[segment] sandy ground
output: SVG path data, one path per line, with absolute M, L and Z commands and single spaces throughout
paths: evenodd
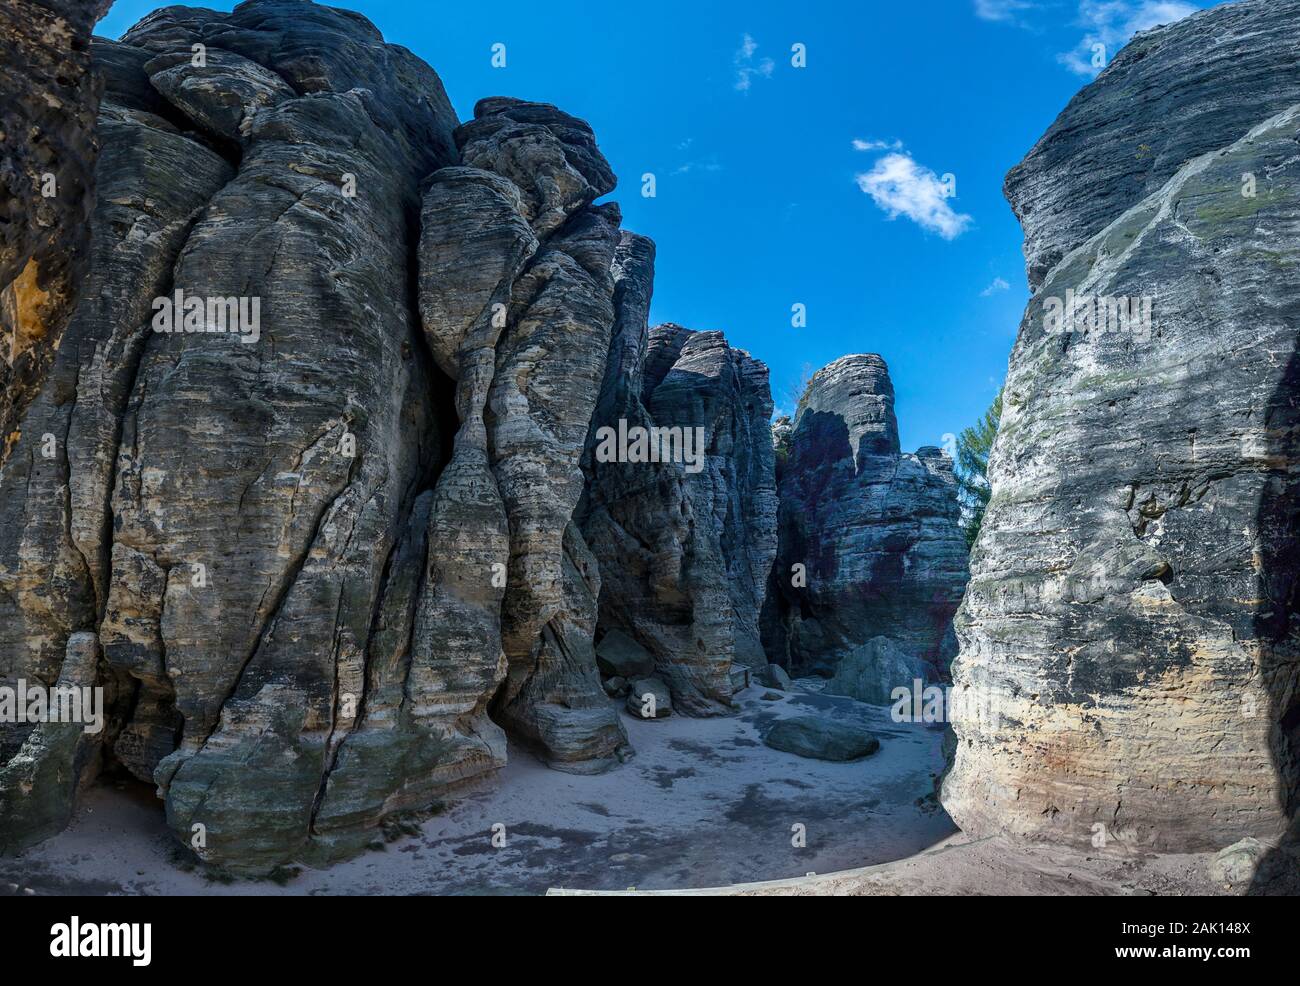
M 775 702 L 761 698 L 770 690 L 754 685 L 738 695 L 739 715 L 712 720 L 677 717 L 650 723 L 623 716 L 637 756 L 602 776 L 577 776 L 550 770 L 522 750 L 511 748 L 508 766 L 493 780 L 468 793 L 414 834 L 325 870 L 306 869 L 289 881 L 216 881 L 181 865 L 159 804 L 148 789 L 102 785 L 88 792 L 70 829 L 14 859 L 0 860 L 0 893 L 79 894 L 540 894 L 554 887 L 602 890 L 703 888 L 829 873 L 912 856 L 949 838 L 956 828 L 928 796 L 942 764 L 941 731 L 933 726 L 892 723 L 887 709 L 822 695 L 799 684 Z M 832 764 L 773 751 L 762 744 L 760 735 L 775 719 L 812 712 L 867 724 L 882 739 L 879 753 L 856 763 Z M 505 847 L 492 845 L 493 825 L 505 825 Z M 806 846 L 794 846 L 796 824 L 805 827 Z M 819 892 L 853 892 L 838 883 Z
M 938 845 L 906 859 L 824 875 L 758 883 L 648 893 L 759 896 L 916 896 L 938 895 L 1061 896 L 1207 896 L 1245 893 L 1246 887 L 1213 886 L 1205 874 L 1213 854 L 1172 854 L 1137 857 L 1114 854 L 1088 855 L 1056 848 L 1030 847 L 997 839 L 970 840 L 959 832 Z M 551 890 L 552 895 L 605 893 L 601 891 Z

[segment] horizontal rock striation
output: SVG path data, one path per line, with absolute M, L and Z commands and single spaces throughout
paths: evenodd
M 1008 172 L 1004 193 L 1023 228 L 1029 287 L 1037 291 L 1049 270 L 1126 210 L 1157 191 L 1188 161 L 1231 144 L 1255 124 L 1300 101 L 1300 67 L 1289 39 L 1295 26 L 1296 5 L 1290 0 L 1237 0 L 1197 17 L 1139 34 L 1116 54 L 1106 71 L 1106 85 L 1082 88 L 1022 162 Z M 1068 170 L 1072 172 L 1069 182 L 1057 179 Z
M 1227 5 L 1139 37 L 1070 106 L 1009 180 L 1009 194 L 1025 218 L 1030 275 L 1035 287 L 1010 361 L 1001 426 L 991 460 L 992 499 L 973 555 L 971 583 L 957 621 L 962 652 L 954 665 L 957 750 L 942 802 L 964 831 L 1124 849 L 1215 850 L 1248 836 L 1273 838 L 1293 819 L 1300 794 L 1300 661 L 1296 648 L 1298 365 L 1299 286 L 1294 274 L 1300 230 L 1300 95 L 1295 88 L 1300 2 Z M 1148 299 L 1149 318 L 1107 315 L 1117 299 Z M 1061 310 L 1070 297 L 1104 299 L 1073 319 Z M 1134 143 L 1141 140 L 1157 160 L 1136 165 Z
M 869 668 L 897 648 L 906 656 L 901 665 L 891 658 L 889 668 L 926 666 L 928 679 L 943 675 L 956 648 L 950 625 L 967 579 L 966 546 L 960 529 L 952 461 L 937 448 L 926 447 L 913 454 L 901 453 L 894 409 L 894 393 L 885 362 L 877 355 L 846 355 L 813 375 L 796 416 L 780 486 L 779 546 L 763 613 L 763 638 L 771 660 L 794 673 L 832 675 L 842 660 L 855 660 L 854 678 L 880 676 Z M 892 647 L 876 649 L 873 638 L 885 638 Z M 912 686 L 910 676 L 893 684 Z M 860 697 L 876 700 L 876 689 Z
M 550 106 L 494 97 L 478 102 L 474 119 L 455 132 L 465 165 L 435 171 L 425 196 L 420 254 L 420 303 L 426 337 L 438 363 L 458 382 L 457 401 L 461 427 L 444 484 L 453 550 L 430 543 L 430 579 L 420 600 L 421 623 L 436 653 L 459 654 L 458 663 L 478 668 L 485 684 L 504 671 L 504 685 L 492 704 L 495 718 L 533 746 L 554 767 L 585 771 L 611 766 L 626 744 L 625 732 L 600 686 L 592 643 L 599 575 L 571 519 L 583 486 L 579 462 L 601 379 L 614 316 L 612 266 L 620 219 L 616 205 L 590 205 L 615 184 L 587 125 Z

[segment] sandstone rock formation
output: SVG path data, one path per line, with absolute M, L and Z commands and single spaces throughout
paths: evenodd
M 616 705 L 602 691 L 593 648 L 601 573 L 571 518 L 585 479 L 579 467 L 614 322 L 618 207 L 591 203 L 615 184 L 586 124 L 551 107 L 502 98 L 480 101 L 473 120 L 460 127 L 435 73 L 356 14 L 292 0 L 253 0 L 229 14 L 173 6 L 150 15 L 117 42 L 95 42 L 95 62 L 106 79 L 89 274 L 49 379 L 23 417 L 21 438 L 0 478 L 0 684 L 71 682 L 105 688 L 109 722 L 98 735 L 51 723 L 0 726 L 0 849 L 18 849 L 66 824 L 80 783 L 110 765 L 156 785 L 177 839 L 228 871 L 261 873 L 289 860 L 324 861 L 357 850 L 384 816 L 429 808 L 457 784 L 503 765 L 506 727 L 557 767 L 598 770 L 618 761 L 626 741 Z M 156 300 L 177 298 L 175 326 L 162 321 Z
M 893 390 L 884 361 L 877 355 L 846 355 L 814 374 L 797 414 L 780 486 L 779 552 L 772 570 L 763 615 L 764 640 L 770 658 L 796 674 L 832 674 L 841 661 L 860 651 L 872 638 L 883 637 L 928 668 L 930 679 L 942 675 L 956 648 L 950 625 L 966 581 L 966 547 L 957 521 L 959 515 L 951 459 L 932 446 L 908 455 L 900 451 Z M 911 676 L 894 684 L 911 686 Z
M 1297 536 L 1300 284 L 1294 275 L 1300 214 L 1299 2 L 1244 0 L 1140 35 L 1076 98 L 1007 182 L 1008 197 L 1024 226 L 1032 297 L 1010 361 L 1002 421 L 991 463 L 992 500 L 972 557 L 972 580 L 956 622 L 962 650 L 955 664 L 957 757 L 943 788 L 943 802 L 962 830 L 1119 849 L 1218 850 L 1245 837 L 1275 838 L 1295 815 L 1300 790 L 1300 665 L 1294 609 L 1300 552 Z M 1063 306 L 1087 297 L 1073 319 Z
M 757 630 L 765 580 L 775 549 L 776 493 L 769 425 L 772 409 L 767 368 L 744 352 L 730 348 L 720 332 L 694 332 L 669 323 L 646 331 L 653 273 L 653 245 L 643 238 L 624 234 L 615 263 L 617 315 L 608 364 L 583 460 L 589 479 L 579 511 L 583 535 L 602 570 L 598 633 L 623 633 L 647 650 L 671 692 L 674 707 L 689 714 L 711 714 L 727 710 L 733 692 L 732 663 L 766 666 Z M 602 436 L 633 434 L 643 429 L 655 454 L 630 448 L 625 459 L 600 455 Z M 682 446 L 692 461 L 665 461 L 654 429 L 670 429 L 687 444 Z
M 1020 164 L 1008 173 L 1004 190 L 1023 227 L 1030 289 L 1038 290 L 1047 274 L 1071 251 L 1108 225 L 1126 209 L 1159 190 L 1187 161 L 1232 144 L 1251 126 L 1300 101 L 1300 69 L 1294 50 L 1295 9 L 1288 1 L 1240 0 L 1215 10 L 1212 16 L 1189 18 L 1172 27 L 1140 33 L 1110 62 L 1104 87 L 1088 87 L 1077 95 Z
M 4 143 L 0 165 L 0 466 L 4 463 L 17 440 L 20 422 L 51 367 L 86 269 L 87 227 L 94 201 L 92 176 L 97 152 L 95 123 L 100 87 L 91 70 L 90 35 L 95 22 L 106 12 L 112 0 L 4 0 L 0 5 L 0 140 Z

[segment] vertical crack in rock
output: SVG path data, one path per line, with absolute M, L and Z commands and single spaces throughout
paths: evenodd
M 1001 426 L 991 459 L 992 498 L 972 560 L 972 580 L 956 622 L 962 650 L 955 664 L 957 755 L 943 789 L 943 802 L 963 831 L 1090 845 L 1103 829 L 1109 845 L 1135 850 L 1214 851 L 1245 836 L 1276 837 L 1294 812 L 1300 758 L 1286 724 L 1300 674 L 1295 621 L 1296 426 L 1295 355 L 1300 303 L 1294 267 L 1300 224 L 1300 99 L 1294 55 L 1300 3 L 1282 0 L 1223 6 L 1137 38 L 1067 109 L 1008 181 L 1008 193 L 1025 219 L 1030 277 L 1035 286 L 1011 358 Z M 1067 296 L 1103 299 L 1075 319 L 1051 319 Z M 1113 298 L 1150 301 L 1150 317 L 1117 318 Z M 1133 143 L 1140 140 L 1158 161 L 1135 164 Z
M 147 333 L 151 300 L 170 286 L 171 267 L 194 220 L 232 172 L 220 158 L 176 132 L 170 122 L 116 101 L 116 71 L 109 69 L 108 97 L 100 110 L 99 198 L 93 217 L 86 286 L 73 313 L 49 379 L 24 417 L 20 450 L 0 478 L 0 680 L 12 687 L 19 678 L 51 685 L 58 676 L 73 631 L 98 631 L 105 603 L 108 562 L 107 529 L 110 492 L 123 412 Z M 156 727 L 170 732 L 165 711 L 171 684 L 138 658 L 130 638 L 140 628 L 132 614 L 113 614 L 131 625 L 121 640 L 110 631 L 104 642 L 125 647 L 104 654 L 114 669 L 138 672 L 156 711 L 151 726 L 116 733 L 120 722 L 92 739 L 96 744 L 113 736 L 115 754 L 130 767 L 151 774 Z M 57 799 L 59 806 L 38 809 L 57 819 L 70 816 L 75 787 L 37 788 L 30 800 Z M 0 726 L 0 764 L 9 760 L 29 731 L 21 726 Z M 109 678 L 90 683 L 105 685 L 116 715 L 128 680 Z M 0 811 L 15 829 L 26 827 L 18 812 Z M 0 779 L 0 791 L 14 791 Z

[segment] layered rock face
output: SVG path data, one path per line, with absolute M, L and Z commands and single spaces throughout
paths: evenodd
M 436 171 L 425 197 L 421 244 L 420 301 L 425 333 L 436 360 L 456 381 L 460 426 L 451 463 L 439 488 L 450 500 L 443 533 L 455 548 L 430 544 L 430 579 L 420 603 L 420 621 L 435 635 L 434 647 L 480 669 L 479 689 L 492 680 L 503 651 L 505 682 L 494 708 L 497 718 L 533 744 L 553 765 L 585 770 L 610 766 L 627 739 L 600 686 L 592 646 L 599 575 L 570 519 L 583 487 L 579 462 L 605 364 L 614 315 L 612 266 L 620 221 L 617 206 L 589 207 L 595 197 L 611 190 L 615 182 L 586 124 L 550 107 L 504 99 L 481 100 L 472 121 L 456 132 L 465 165 Z
M 772 570 L 763 617 L 764 640 L 770 659 L 795 673 L 833 674 L 842 661 L 854 661 L 855 671 L 836 680 L 879 679 L 885 654 L 890 668 L 906 667 L 931 680 L 943 675 L 956 648 L 950 625 L 967 579 L 965 543 L 960 529 L 952 461 L 937 448 L 923 447 L 914 454 L 901 453 L 894 409 L 894 393 L 884 361 L 877 355 L 845 356 L 814 374 L 798 410 L 780 486 L 779 551 Z M 858 697 L 875 702 L 878 688 Z M 893 684 L 911 687 L 911 674 Z
M 1289 0 L 1237 0 L 1203 16 L 1189 18 L 1172 27 L 1138 34 L 1114 59 L 1106 71 L 1106 87 L 1086 87 L 1070 103 L 1026 157 L 1006 176 L 1005 193 L 1022 225 L 1029 286 L 1036 291 L 1049 271 L 1070 252 L 1109 224 L 1126 209 L 1159 190 L 1187 161 L 1230 145 L 1250 127 L 1300 101 L 1300 67 L 1294 52 L 1295 5 Z M 1113 98 L 1121 90 L 1127 98 Z
M 0 454 L 2 466 L 17 440 L 22 417 L 41 386 L 53 362 L 86 269 L 87 227 L 93 205 L 93 170 L 98 149 L 94 128 L 100 87 L 91 71 L 90 35 L 95 22 L 106 12 L 112 0 L 5 0 L 0 5 L 0 123 L 4 152 L 0 165 Z
M 1296 536 L 1300 289 L 1295 270 L 1300 223 L 1300 95 L 1295 54 L 1300 42 L 1300 2 L 1248 2 L 1209 11 L 1137 37 L 1071 104 L 1008 181 L 1009 198 L 1026 229 L 1028 267 L 1034 290 L 1012 355 L 1000 430 L 991 460 L 992 499 L 972 559 L 972 580 L 956 623 L 962 651 L 954 666 L 957 757 L 943 788 L 943 803 L 962 829 L 976 836 L 998 832 L 1082 845 L 1191 851 L 1218 849 L 1246 836 L 1275 837 L 1294 816 L 1300 791 L 1300 670 L 1294 609 L 1300 551 Z
M 357 849 L 385 815 L 432 806 L 451 788 L 504 764 L 506 726 L 556 766 L 596 770 L 618 761 L 626 736 L 597 676 L 593 645 L 600 574 L 571 517 L 584 485 L 579 461 L 604 375 L 614 316 L 618 207 L 591 205 L 615 183 L 587 125 L 552 107 L 506 99 L 484 100 L 460 127 L 434 71 L 354 14 L 290 0 L 255 0 L 230 14 L 170 7 L 147 17 L 119 42 L 95 42 L 95 60 L 106 81 L 89 274 L 48 380 L 22 419 L 22 435 L 0 479 L 0 683 L 105 688 L 106 728 L 93 734 L 65 722 L 0 726 L 0 847 L 12 851 L 66 824 L 80 783 L 112 764 L 158 786 L 172 830 L 204 859 L 236 872 L 262 872 L 289 860 L 323 861 Z
M 622 633 L 648 652 L 676 707 L 692 714 L 714 714 L 731 706 L 733 663 L 758 667 L 766 664 L 757 629 L 765 582 L 775 551 L 776 492 L 769 424 L 773 408 L 766 366 L 730 346 L 720 332 L 695 332 L 667 323 L 647 331 L 654 247 L 644 238 L 624 235 L 616 263 L 618 315 L 607 368 L 584 459 L 589 479 L 580 512 L 582 532 L 600 566 L 599 634 Z M 679 447 L 680 457 L 659 453 Z

